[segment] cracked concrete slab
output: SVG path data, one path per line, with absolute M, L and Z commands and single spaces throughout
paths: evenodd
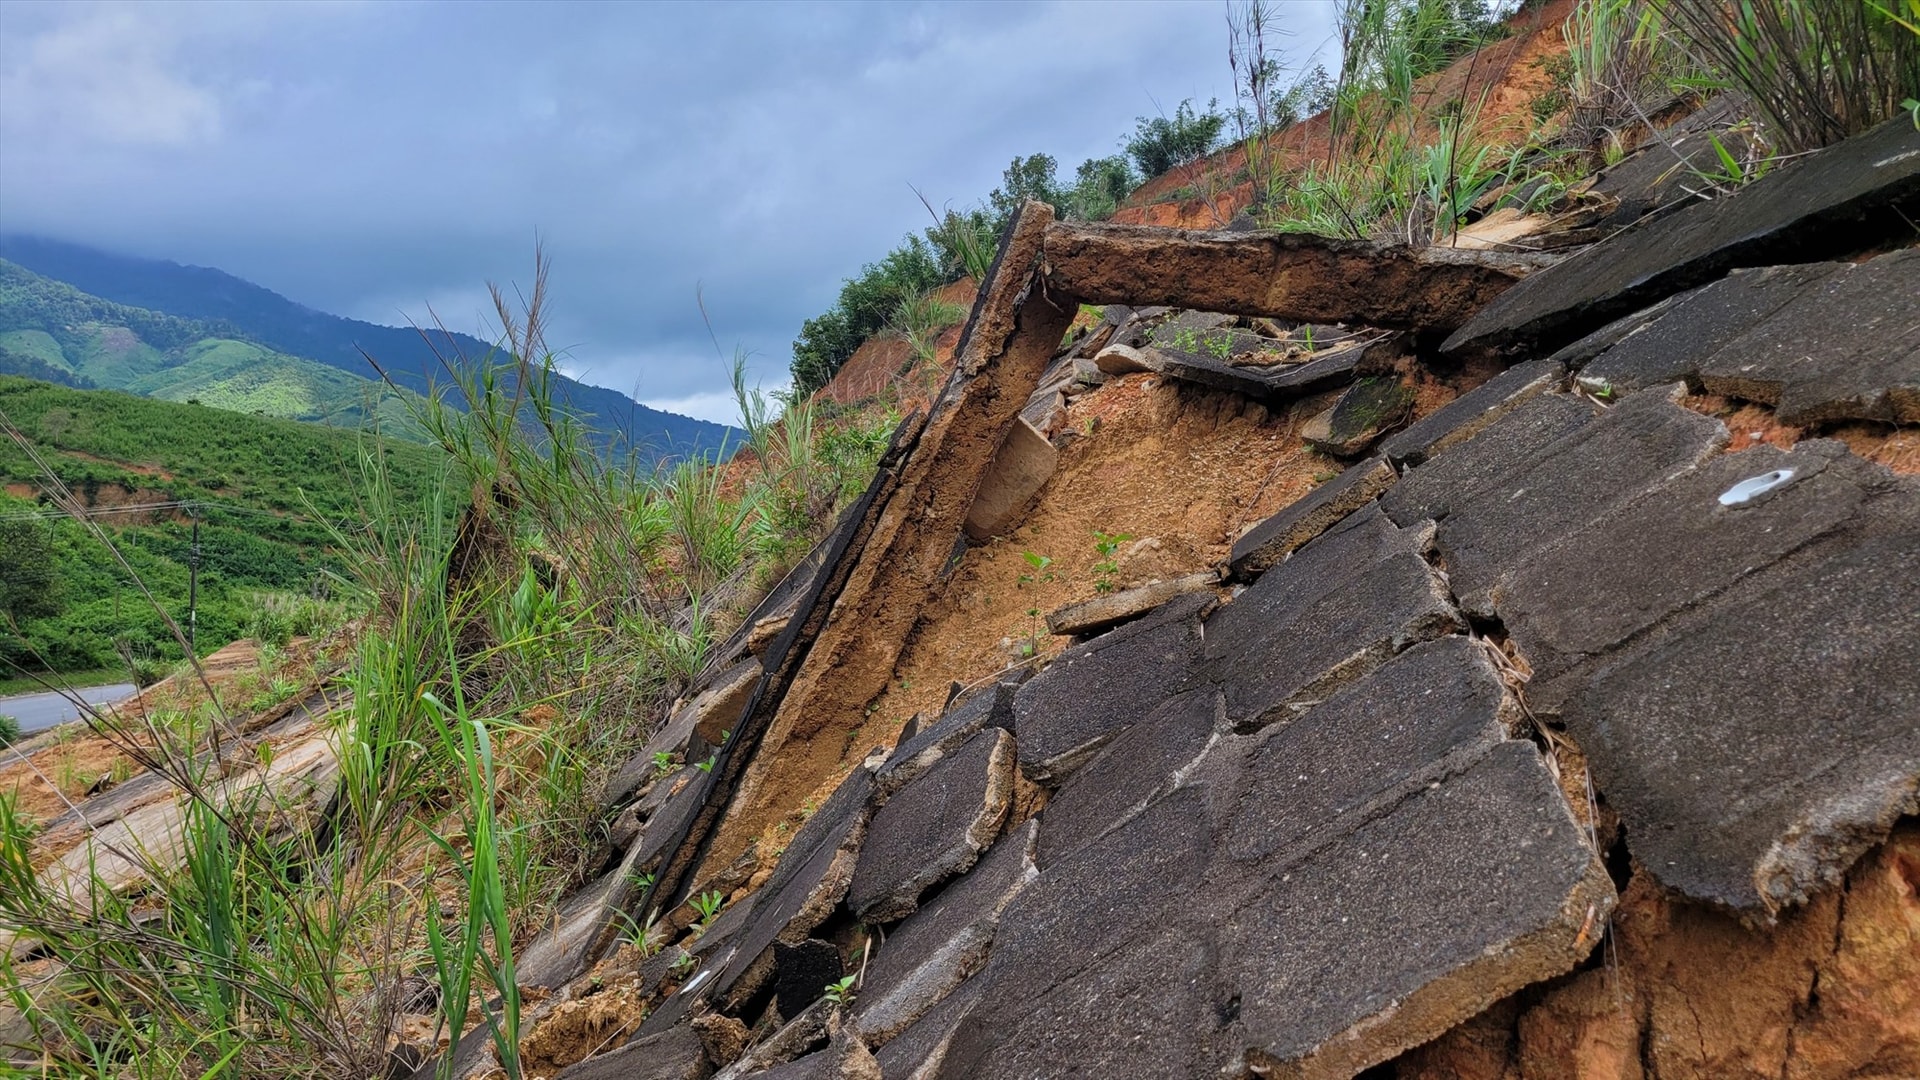
M 1212 589 L 1220 580 L 1214 571 L 1203 571 L 1103 595 L 1062 608 L 1046 616 L 1047 627 L 1052 634 L 1079 636 L 1100 633 L 1142 616 L 1179 597 Z
M 854 1016 L 871 1043 L 885 1042 L 925 1016 L 952 991 L 984 967 L 1001 914 L 1019 892 L 1039 875 L 1033 860 L 1038 822 L 1031 820 L 994 844 L 975 866 L 889 934 L 863 975 Z
M 985 728 L 891 797 L 872 817 L 847 894 L 848 907 L 865 923 L 896 921 L 917 909 L 919 897 L 933 886 L 968 869 L 997 834 L 1010 806 L 1014 775 L 1014 737 L 1001 728 Z
M 1615 893 L 1535 748 L 1527 742 L 1498 742 L 1475 762 L 1296 863 L 1276 868 L 1221 924 L 1219 979 L 1239 1002 L 1233 1035 L 1257 1076 L 1343 1079 L 1436 1036 L 1524 985 L 1569 971 L 1592 951 Z
M 1247 750 L 1237 770 L 1233 810 L 1224 833 L 1223 852 L 1233 860 L 1258 860 L 1354 827 L 1350 815 L 1410 781 L 1420 782 L 1434 764 L 1457 753 L 1479 754 L 1524 722 L 1521 713 L 1488 660 L 1483 647 L 1464 637 L 1450 636 L 1413 647 L 1337 693 L 1290 724 L 1278 725 Z
M 1507 566 L 1611 511 L 1672 476 L 1700 462 L 1727 443 L 1728 434 L 1720 422 L 1674 404 L 1664 392 L 1650 391 L 1633 395 L 1576 432 L 1532 455 L 1493 464 L 1508 466 L 1500 476 L 1463 501 L 1453 504 L 1435 532 L 1453 595 L 1469 614 L 1491 614 L 1490 592 Z
M 1448 447 L 1471 438 L 1506 413 L 1540 393 L 1558 388 L 1567 371 L 1561 363 L 1550 359 L 1532 361 L 1511 367 L 1383 441 L 1380 452 L 1396 465 L 1405 468 L 1416 467 Z
M 1040 818 L 1040 837 L 1036 860 L 1043 869 L 1097 838 L 1170 789 L 1178 773 L 1206 748 L 1214 736 L 1220 709 L 1218 692 L 1209 687 L 1175 696 L 1114 740 L 1075 774 L 1048 803 Z
M 1020 769 L 1029 779 L 1056 784 L 1118 733 L 1171 697 L 1188 671 L 1200 641 L 1199 620 L 1217 601 L 1208 593 L 1185 596 L 1140 619 L 1065 651 L 1045 670 L 1021 687 L 1015 700 Z
M 1850 454 L 1845 445 L 1828 439 L 1803 442 L 1789 452 L 1762 445 L 1743 452 L 1715 457 L 1514 565 L 1493 589 L 1493 603 L 1540 686 L 1613 650 L 1677 611 L 1700 603 L 1850 519 L 1871 493 L 1887 485 L 1885 474 Z M 1783 484 L 1730 506 L 1719 499 L 1744 481 L 1785 472 Z
M 1511 347 L 1522 343 L 1554 348 L 1637 308 L 1716 279 L 1735 268 L 1828 258 L 1872 247 L 1907 229 L 1920 189 L 1920 135 L 1904 116 L 1764 176 L 1731 196 L 1695 204 L 1666 216 L 1658 229 L 1622 231 L 1507 290 L 1472 317 L 1441 346 L 1448 351 Z
M 1371 502 L 1395 482 L 1398 476 L 1384 458 L 1372 458 L 1350 467 L 1254 527 L 1235 542 L 1229 559 L 1230 576 L 1239 581 L 1251 581 L 1354 511 Z
M 1565 704 L 1561 719 L 1590 762 L 1596 786 L 1620 814 L 1637 859 L 1667 887 L 1765 919 L 1831 884 L 1902 815 L 1920 810 L 1920 665 L 1913 662 L 1920 635 L 1920 496 L 1906 486 L 1866 507 L 1841 533 L 1801 549 L 1610 658 Z
M 1253 595 L 1275 578 L 1292 577 L 1286 564 L 1270 572 L 1226 611 L 1246 603 L 1251 616 L 1223 624 L 1218 618 L 1208 624 L 1209 675 L 1218 681 L 1224 693 L 1226 715 L 1235 730 L 1246 731 L 1293 716 L 1351 679 L 1357 678 L 1412 644 L 1464 629 L 1464 623 L 1448 597 L 1446 586 L 1424 559 L 1412 553 L 1388 557 L 1314 597 L 1309 604 L 1267 603 Z
M 1093 303 L 1149 301 L 1202 311 L 1273 317 L 1296 321 L 1438 331 L 1452 329 L 1523 277 L 1553 261 L 1548 257 L 1433 247 L 1419 249 L 1295 233 L 1205 232 L 1112 224 L 1056 223 L 1048 227 L 1044 248 L 1047 286 Z
M 1819 282 L 1846 264 L 1823 262 L 1810 264 L 1736 270 L 1726 278 L 1687 294 L 1661 317 L 1642 324 L 1585 365 L 1580 372 L 1581 383 L 1597 390 L 1630 391 L 1681 381 L 1697 382 L 1699 364 L 1723 345 L 1794 299 L 1808 285 Z
M 1393 522 L 1404 527 L 1423 519 L 1438 520 L 1547 452 L 1556 444 L 1593 420 L 1595 408 L 1583 400 L 1566 394 L 1537 394 L 1491 422 L 1472 437 L 1454 445 L 1402 476 L 1401 481 L 1381 499 L 1381 508 Z
M 925 772 L 946 755 L 958 749 L 984 727 L 995 727 L 1010 731 L 1015 730 L 1013 704 L 1018 684 L 1003 680 L 973 693 L 948 710 L 937 720 L 898 745 L 879 769 L 874 778 L 876 794 L 882 801 Z
M 1859 265 L 1841 267 L 1798 290 L 1786 303 L 1699 362 L 1698 380 L 1707 391 L 1774 405 L 1782 423 L 1803 426 L 1846 419 L 1920 423 L 1920 249 L 1908 249 L 1881 256 Z

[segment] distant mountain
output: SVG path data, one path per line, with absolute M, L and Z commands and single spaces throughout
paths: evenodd
M 106 301 L 189 320 L 287 357 L 307 358 L 359 378 L 373 375 L 365 356 L 372 356 L 396 383 L 422 394 L 450 383 L 440 358 L 476 361 L 488 355 L 492 346 L 468 335 L 382 326 L 320 312 L 220 270 L 119 255 L 51 239 L 22 235 L 0 235 L 0 258 Z M 620 392 L 557 376 L 554 382 L 560 402 L 600 434 L 651 453 L 694 453 L 738 445 L 744 434 L 734 428 L 648 408 Z M 0 332 L 14 328 L 0 322 Z
M 231 411 L 358 428 L 375 415 L 387 431 L 404 436 L 413 432 L 409 392 L 307 359 L 280 353 L 242 338 L 240 331 L 225 321 L 187 319 L 104 300 L 0 258 L 0 374 L 20 375 L 80 388 L 116 389 L 157 399 L 202 404 Z

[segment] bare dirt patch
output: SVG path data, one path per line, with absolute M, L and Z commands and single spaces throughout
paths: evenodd
M 613 986 L 584 998 L 557 1004 L 521 1043 L 524 1069 L 530 1080 L 552 1077 L 568 1066 L 594 1055 L 618 1048 L 639 1026 L 645 1015 L 642 997 L 636 985 Z

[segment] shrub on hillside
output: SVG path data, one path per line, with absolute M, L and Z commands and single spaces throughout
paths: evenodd
M 1180 102 L 1171 117 L 1138 118 L 1135 134 L 1126 142 L 1126 151 L 1144 177 L 1151 179 L 1206 155 L 1217 146 L 1227 118 L 1219 112 L 1217 100 L 1210 101 L 1205 112 L 1196 112 L 1191 101 Z
M 844 281 L 836 305 L 820 316 L 806 321 L 793 345 L 793 373 L 795 394 L 808 395 L 825 385 L 866 338 L 885 327 L 900 305 L 950 280 L 932 246 L 920 236 L 910 236 L 878 262 L 866 265 L 857 277 Z

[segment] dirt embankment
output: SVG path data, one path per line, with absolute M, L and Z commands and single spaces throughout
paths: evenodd
M 1414 106 L 1423 116 L 1439 116 L 1450 103 L 1479 104 L 1476 134 L 1485 140 L 1515 142 L 1524 138 L 1533 125 L 1532 104 L 1552 84 L 1544 61 L 1568 51 L 1560 28 L 1574 9 L 1574 0 L 1554 0 L 1542 5 L 1525 7 L 1506 23 L 1510 34 L 1421 81 Z M 1255 200 L 1254 186 L 1249 176 L 1247 144 L 1237 141 L 1222 151 L 1149 180 L 1133 192 L 1112 220 L 1121 223 L 1204 229 L 1222 228 Z M 1301 169 L 1311 162 L 1328 160 L 1331 152 L 1331 116 L 1324 112 L 1295 124 L 1268 138 L 1265 148 L 1272 170 L 1283 173 Z M 1423 123 L 1422 135 L 1432 136 L 1432 120 Z

